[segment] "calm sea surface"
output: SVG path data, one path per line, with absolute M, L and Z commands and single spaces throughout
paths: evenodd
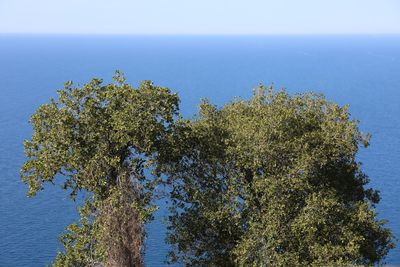
M 77 219 L 76 205 L 68 199 L 68 195 L 56 185 L 49 185 L 34 198 L 29 199 L 25 196 L 27 188 L 19 179 L 19 169 L 24 159 L 22 142 L 32 134 L 27 120 L 39 105 L 47 102 L 68 79 L 81 84 L 93 77 L 99 77 L 109 81 L 115 69 L 122 69 L 130 83 L 136 86 L 143 79 L 153 80 L 156 84 L 169 87 L 181 96 L 181 112 L 187 116 L 195 114 L 200 98 L 208 98 L 217 104 L 222 104 L 236 96 L 249 97 L 254 87 L 261 82 L 287 88 L 288 92 L 295 93 L 311 90 L 324 93 L 328 98 L 341 104 L 349 104 L 352 116 L 360 120 L 361 131 L 372 133 L 371 147 L 360 151 L 359 157 L 367 174 L 371 177 L 371 186 L 381 191 L 382 200 L 378 207 L 379 217 L 387 219 L 396 236 L 400 238 L 400 182 L 399 178 L 400 168 L 400 36 L 281 36 L 259 37 L 180 37 L 108 36 L 27 36 L 0 35 L 0 266 L 42 266 L 51 262 L 60 246 L 56 239 L 66 225 Z M 166 214 L 165 205 L 161 203 L 162 207 L 155 221 L 148 226 L 148 232 L 146 261 L 147 266 L 163 266 L 168 247 L 164 242 L 165 232 L 161 217 Z M 400 248 L 395 248 L 386 259 L 387 264 L 400 265 Z

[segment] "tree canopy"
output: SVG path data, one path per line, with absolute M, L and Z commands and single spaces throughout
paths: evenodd
M 145 81 L 136 89 L 127 84 L 122 74 L 117 72 L 113 83 L 105 84 L 99 78 L 79 87 L 68 81 L 55 100 L 39 107 L 31 119 L 33 130 L 32 138 L 24 143 L 27 159 L 21 170 L 22 180 L 29 185 L 28 195 L 33 196 L 42 189 L 44 183 L 63 178 L 63 186 L 73 198 L 81 191 L 89 192 L 80 210 L 81 217 L 78 223 L 71 224 L 60 238 L 65 250 L 57 255 L 54 266 L 143 266 L 145 223 L 151 220 L 156 208 L 153 201 L 156 186 L 161 183 L 170 187 L 165 193 L 171 201 L 167 240 L 174 248 L 169 255 L 169 261 L 192 266 L 322 266 L 369 265 L 380 262 L 393 246 L 391 231 L 384 227 L 385 221 L 377 219 L 375 204 L 379 202 L 379 193 L 367 187 L 368 179 L 356 157 L 359 147 L 368 145 L 369 136 L 360 133 L 357 121 L 351 118 L 347 106 L 342 107 L 325 99 L 322 95 L 308 93 L 291 96 L 283 90 L 276 92 L 271 88 L 258 87 L 250 100 L 237 99 L 219 108 L 206 101 L 201 102 L 199 115 L 191 119 L 182 119 L 178 112 L 178 96 L 166 88 L 155 86 L 149 81 Z
M 324 266 L 369 265 L 379 262 L 393 245 L 391 231 L 383 227 L 384 221 L 377 219 L 374 206 L 379 200 L 379 192 L 365 187 L 369 178 L 362 172 L 360 163 L 355 160 L 360 145 L 367 147 L 369 136 L 362 135 L 357 126 L 357 121 L 350 118 L 348 107 L 329 102 L 321 95 L 310 93 L 291 96 L 283 90 L 274 93 L 273 89 L 260 86 L 250 100 L 238 99 L 219 108 L 206 101 L 201 104 L 199 117 L 181 123 L 183 129 L 177 140 L 180 158 L 174 158 L 164 167 L 171 180 L 173 205 L 171 209 L 168 240 L 177 249 L 170 254 L 171 261 L 179 260 L 187 265 L 216 266 Z
M 121 73 L 117 72 L 114 78 L 115 83 L 103 85 L 101 79 L 95 79 L 81 87 L 74 87 L 72 82 L 66 82 L 64 89 L 58 91 L 59 98 L 39 107 L 31 119 L 33 130 L 32 139 L 25 142 L 25 152 L 28 158 L 22 168 L 22 178 L 29 186 L 29 196 L 34 195 L 43 188 L 43 182 L 53 182 L 58 175 L 64 178 L 64 189 L 70 189 L 72 198 L 81 190 L 88 191 L 90 196 L 81 210 L 81 222 L 68 227 L 65 235 L 61 238 L 66 250 L 57 257 L 56 266 L 88 266 L 99 262 L 111 266 L 133 266 L 142 265 L 142 253 L 144 233 L 143 223 L 150 219 L 154 208 L 151 203 L 155 178 L 146 177 L 144 170 L 157 160 L 157 154 L 163 150 L 164 140 L 168 136 L 178 110 L 178 97 L 165 88 L 155 86 L 149 81 L 144 81 L 136 90 L 126 83 Z

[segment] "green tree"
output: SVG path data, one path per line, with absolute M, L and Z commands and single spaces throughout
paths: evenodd
M 40 106 L 31 119 L 33 130 L 32 138 L 24 143 L 27 160 L 24 164 L 21 171 L 22 180 L 29 185 L 28 196 L 33 196 L 43 188 L 43 184 L 47 182 L 53 183 L 56 178 L 63 179 L 64 188 L 69 189 L 73 200 L 80 191 L 86 191 L 88 196 L 83 206 L 80 210 L 81 218 L 79 222 L 69 226 L 65 234 L 60 238 L 65 247 L 65 251 L 58 254 L 53 266 L 94 266 L 98 264 L 109 266 L 143 266 L 143 241 L 145 233 L 143 225 L 150 219 L 155 208 L 152 204 L 153 192 L 158 179 L 148 174 L 146 170 L 151 170 L 158 157 L 165 149 L 164 142 L 171 133 L 174 119 L 178 111 L 178 97 L 166 88 L 155 86 L 149 81 L 144 81 L 136 90 L 126 83 L 121 73 L 117 72 L 114 78 L 114 83 L 104 85 L 100 79 L 94 79 L 80 88 L 73 86 L 72 82 L 65 83 L 64 89 L 58 91 L 58 100 L 51 99 L 50 103 Z
M 33 196 L 48 182 L 53 183 L 57 177 L 64 180 L 64 188 L 70 190 L 72 200 L 81 190 L 89 193 L 80 211 L 80 221 L 70 225 L 60 239 L 66 250 L 57 255 L 54 266 L 143 266 L 144 224 L 150 220 L 155 209 L 152 203 L 156 186 L 163 180 L 170 186 L 171 209 L 168 240 L 176 249 L 170 253 L 170 261 L 182 261 L 185 265 L 204 266 L 324 266 L 371 265 L 382 260 L 393 246 L 391 233 L 377 217 L 373 207 L 379 200 L 378 191 L 366 188 L 369 179 L 362 171 L 356 156 L 359 146 L 368 146 L 368 136 L 363 136 L 358 129 L 357 121 L 351 119 L 347 108 L 327 101 L 322 95 L 308 94 L 290 96 L 283 90 L 276 93 L 270 88 L 259 87 L 250 101 L 238 99 L 218 109 L 207 101 L 202 102 L 199 116 L 191 120 L 178 120 L 178 97 L 166 88 L 154 86 L 146 80 L 136 89 L 126 84 L 122 74 L 117 72 L 113 83 L 104 85 L 100 79 L 94 79 L 80 88 L 69 82 L 59 92 L 59 98 L 41 106 L 32 117 L 33 133 L 31 140 L 25 142 L 25 151 L 28 158 L 21 170 L 22 180 L 29 185 L 28 195 Z
M 175 133 L 169 139 L 174 148 L 174 154 L 159 167 L 169 177 L 172 204 L 169 225 L 168 241 L 176 247 L 170 255 L 170 261 L 182 261 L 185 265 L 206 266 L 325 266 L 370 265 L 381 261 L 393 246 L 391 231 L 383 226 L 385 222 L 376 218 L 374 206 L 379 200 L 378 191 L 366 188 L 368 177 L 361 171 L 361 165 L 355 158 L 360 146 L 368 146 L 369 137 L 361 134 L 357 126 L 358 122 L 350 118 L 347 106 L 342 107 L 328 101 L 321 95 L 309 93 L 291 96 L 283 90 L 276 93 L 270 87 L 266 93 L 265 87 L 259 86 L 251 100 L 236 100 L 218 109 L 205 100 L 201 105 L 199 117 L 178 122 Z

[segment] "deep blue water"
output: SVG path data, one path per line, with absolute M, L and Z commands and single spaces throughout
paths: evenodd
M 400 171 L 400 36 L 318 36 L 210 37 L 100 36 L 32 36 L 0 35 L 0 266 L 43 266 L 51 261 L 60 247 L 56 239 L 66 226 L 77 218 L 76 205 L 68 199 L 68 195 L 57 186 L 49 186 L 34 198 L 28 199 L 25 195 L 27 188 L 19 179 L 19 168 L 24 160 L 22 141 L 30 136 L 29 117 L 40 104 L 46 103 L 67 80 L 73 80 L 81 84 L 93 77 L 105 78 L 107 82 L 116 68 L 122 70 L 130 83 L 136 86 L 141 79 L 149 79 L 160 85 L 169 87 L 180 94 L 182 114 L 189 116 L 195 113 L 200 99 L 205 97 L 220 105 L 236 96 L 249 97 L 253 88 L 260 82 L 286 88 L 291 93 L 311 90 L 324 93 L 330 100 L 349 105 L 353 117 L 359 119 L 362 131 L 372 133 L 371 147 L 360 151 L 359 157 L 367 174 L 371 177 L 371 186 L 381 191 L 382 200 L 378 207 L 379 217 L 387 219 L 396 236 L 400 238 L 400 182 L 398 178 Z M 146 261 L 148 266 L 163 266 L 168 247 L 164 243 L 165 229 L 160 219 L 166 210 L 162 208 L 154 222 L 148 226 L 148 233 Z M 400 266 L 400 248 L 395 248 L 386 259 L 387 263 Z

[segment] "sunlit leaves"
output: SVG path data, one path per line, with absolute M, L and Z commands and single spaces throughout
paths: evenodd
M 54 183 L 56 179 L 62 179 L 64 188 L 70 190 L 71 197 L 75 198 L 79 191 L 87 191 L 89 196 L 85 205 L 81 210 L 81 219 L 79 223 L 70 225 L 62 239 L 66 252 L 57 255 L 56 266 L 93 266 L 100 263 L 112 266 L 118 265 L 129 266 L 143 264 L 142 256 L 144 232 L 143 224 L 151 219 L 155 208 L 152 203 L 155 178 L 144 174 L 146 169 L 156 162 L 159 151 L 167 151 L 163 147 L 172 131 L 174 120 L 178 111 L 178 97 L 166 88 L 155 86 L 149 81 L 143 81 L 136 89 L 127 84 L 121 72 L 117 71 L 114 77 L 115 83 L 106 84 L 100 79 L 95 79 L 79 87 L 70 82 L 65 83 L 64 88 L 58 91 L 58 99 L 39 107 L 31 119 L 33 130 L 32 138 L 24 143 L 27 159 L 21 170 L 22 180 L 29 185 L 28 195 L 32 196 L 42 189 L 45 182 Z
M 170 220 L 169 242 L 176 248 L 170 260 L 179 260 L 189 265 L 226 266 L 343 266 L 357 264 L 372 264 L 382 259 L 393 245 L 391 234 L 376 217 L 372 207 L 379 199 L 379 193 L 365 187 L 369 179 L 361 170 L 355 156 L 360 146 L 367 146 L 369 137 L 359 132 L 356 121 L 351 118 L 347 106 L 342 107 L 326 100 L 322 95 L 309 93 L 291 96 L 284 91 L 274 92 L 272 87 L 268 88 L 261 86 L 255 90 L 253 98 L 249 100 L 237 99 L 219 109 L 204 100 L 200 106 L 199 117 L 185 124 L 187 136 L 181 144 L 181 157 L 179 162 L 169 162 L 165 170 L 173 179 L 171 197 L 174 203 Z

